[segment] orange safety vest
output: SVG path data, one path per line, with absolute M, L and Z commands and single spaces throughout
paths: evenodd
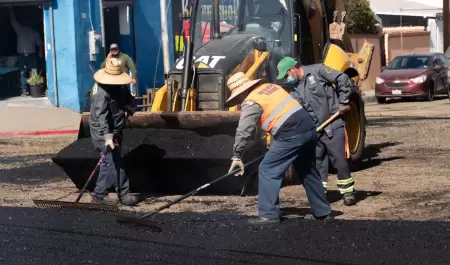
M 260 105 L 264 109 L 260 119 L 259 126 L 268 133 L 274 135 L 285 121 L 294 113 L 302 108 L 301 104 L 281 87 L 274 84 L 263 84 L 251 91 L 244 101 L 252 101 Z

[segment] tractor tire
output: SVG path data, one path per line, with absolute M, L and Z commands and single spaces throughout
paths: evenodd
M 365 146 L 366 130 L 366 118 L 365 113 L 364 102 L 359 95 L 355 93 L 351 101 L 351 109 L 346 115 L 346 128 L 348 137 L 350 156 L 348 160 L 351 167 L 354 170 L 358 169 L 358 167 L 363 157 L 364 150 Z

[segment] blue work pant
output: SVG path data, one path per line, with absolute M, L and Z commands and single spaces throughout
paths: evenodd
M 20 80 L 22 92 L 27 92 L 29 91 L 27 81 L 26 81 L 28 78 L 32 69 L 35 68 L 37 69 L 38 60 L 36 54 L 28 54 L 26 57 L 24 54 L 20 54 L 19 62 L 18 66 L 20 69 Z
M 319 217 L 325 216 L 331 213 L 331 208 L 325 197 L 325 192 L 321 182 L 320 176 L 315 164 L 316 160 L 315 153 L 317 134 L 315 129 L 284 139 L 274 139 L 259 168 L 258 213 L 260 217 L 276 218 L 280 217 L 279 200 L 279 194 L 284 173 L 292 163 L 296 173 L 304 187 L 309 202 L 314 216 Z
M 122 160 L 121 155 L 121 148 L 117 144 L 113 151 L 107 152 L 103 161 L 100 165 L 100 169 L 99 174 L 94 191 L 93 195 L 99 198 L 103 198 L 108 195 L 107 189 L 108 189 L 113 185 L 120 195 L 121 197 L 129 192 L 129 181 L 123 168 Z

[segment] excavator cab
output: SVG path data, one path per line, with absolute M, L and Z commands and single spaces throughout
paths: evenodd
M 192 0 L 190 4 L 188 27 L 189 36 L 185 38 L 185 48 L 183 58 L 177 60 L 167 75 L 166 84 L 154 92 L 150 110 L 136 112 L 125 127 L 122 148 L 124 168 L 130 179 L 131 192 L 149 192 L 182 193 L 189 191 L 228 172 L 233 152 L 234 138 L 240 115 L 239 106 L 225 106 L 230 93 L 226 83 L 228 78 L 236 72 L 243 72 L 251 79 L 261 78 L 263 82 L 276 82 L 276 64 L 285 56 L 293 56 L 308 64 L 322 61 L 329 66 L 342 71 L 352 69 L 352 57 L 337 45 L 329 43 L 328 25 L 324 1 L 295 0 Z M 78 188 L 82 187 L 99 157 L 92 147 L 89 130 L 89 113 L 83 113 L 80 124 L 80 132 L 77 140 L 60 151 L 52 160 L 65 171 Z M 348 158 L 358 160 L 364 147 L 364 111 L 359 91 L 355 91 L 352 101 L 356 107 L 351 111 L 354 123 L 348 133 L 349 139 L 354 139 L 354 153 Z M 259 167 L 255 164 L 246 169 L 246 176 L 226 179 L 204 191 L 214 194 L 237 194 L 243 191 L 248 179 L 255 179 Z M 265 152 L 269 146 L 270 139 L 261 129 L 256 129 L 249 142 L 243 158 L 244 162 L 252 160 Z M 93 190 L 95 181 L 87 188 Z

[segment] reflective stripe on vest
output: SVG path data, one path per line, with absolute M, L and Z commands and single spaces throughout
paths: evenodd
M 260 126 L 267 132 L 274 136 L 286 120 L 294 113 L 303 107 L 281 87 L 273 84 L 265 84 L 258 87 L 247 96 L 246 100 L 254 101 L 262 107 L 264 113 L 261 117 Z

